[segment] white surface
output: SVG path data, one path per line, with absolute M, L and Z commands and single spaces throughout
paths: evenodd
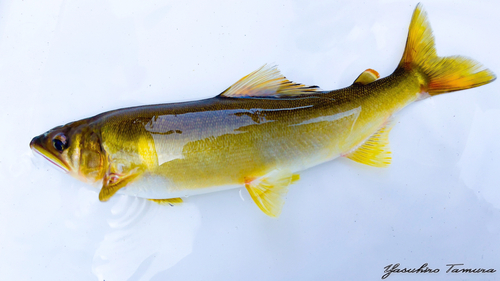
M 467 267 L 500 268 L 500 178 L 499 167 L 500 81 L 478 88 L 427 99 L 404 109 L 391 133 L 393 163 L 389 169 L 376 169 L 341 159 L 302 172 L 300 181 L 291 187 L 281 217 L 277 220 L 266 217 L 253 203 L 246 191 L 232 190 L 189 198 L 184 206 L 166 207 L 121 195 L 101 204 L 96 191 L 51 168 L 48 162 L 35 160 L 28 146 L 31 138 L 55 126 L 120 107 L 198 99 L 214 96 L 245 75 L 266 63 L 277 64 L 285 75 L 292 80 L 330 90 L 347 86 L 366 68 L 374 68 L 386 77 L 394 70 L 402 54 L 408 25 L 417 1 L 139 1 L 0 1 L 0 89 L 1 94 L 0 181 L 0 277 L 8 280 L 379 280 L 387 264 L 400 263 L 402 267 L 420 267 L 424 262 L 442 271 L 437 274 L 393 274 L 386 280 L 463 280 L 499 280 L 499 274 L 454 275 L 445 273 L 447 263 L 464 263 Z M 428 1 L 423 3 L 429 15 L 440 55 L 464 55 L 476 59 L 500 75 L 498 2 L 492 1 Z

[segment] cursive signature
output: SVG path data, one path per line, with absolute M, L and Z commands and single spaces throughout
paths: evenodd
M 433 274 L 441 272 L 439 268 L 433 268 L 429 267 L 428 263 L 424 263 L 418 268 L 400 268 L 400 263 L 390 264 L 384 267 L 384 273 L 380 279 L 385 279 L 393 273 L 415 273 L 413 274 L 421 273 Z M 497 271 L 492 268 L 488 269 L 482 268 L 463 268 L 464 264 L 460 263 L 451 263 L 445 265 L 448 267 L 445 273 L 494 273 Z

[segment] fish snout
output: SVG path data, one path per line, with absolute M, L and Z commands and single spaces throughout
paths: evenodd
M 37 141 L 37 137 L 35 137 L 31 140 L 30 144 L 30 148 L 33 149 L 34 147 L 35 142 Z
M 33 138 L 30 143 L 30 147 L 31 149 L 35 149 L 35 145 L 40 145 L 40 136 L 37 136 Z

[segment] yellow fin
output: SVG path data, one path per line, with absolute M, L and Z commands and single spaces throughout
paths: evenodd
M 100 192 L 99 193 L 99 199 L 101 202 L 105 202 L 109 200 L 122 186 L 118 185 L 108 186 L 110 185 L 103 185 Z
M 172 206 L 176 204 L 180 204 L 184 202 L 183 201 L 181 198 L 170 198 L 168 199 L 147 199 L 151 201 L 152 201 L 161 205 L 167 205 L 167 204 Z
M 295 83 L 285 78 L 276 67 L 268 67 L 265 64 L 264 66 L 242 78 L 218 96 L 238 98 L 239 97 L 291 97 L 306 94 L 312 94 L 321 90 L 316 86 L 307 86 L 299 83 Z
M 101 202 L 105 202 L 109 200 L 117 191 L 131 182 L 139 175 L 137 174 L 131 174 L 127 176 L 116 174 L 109 174 L 105 176 L 103 185 L 99 194 L 99 199 Z
M 386 167 L 390 165 L 391 161 L 391 152 L 389 149 L 389 133 L 392 128 L 392 122 L 385 126 L 380 129 L 375 133 L 364 143 L 359 147 L 352 152 L 346 155 L 346 157 L 356 162 L 376 167 Z
M 296 181 L 301 177 L 297 174 L 293 174 L 285 171 L 274 171 L 269 174 L 251 181 L 245 184 L 246 188 L 254 201 L 261 210 L 267 215 L 273 217 L 279 217 L 284 201 L 284 197 L 288 191 L 288 186 Z
M 422 5 L 418 4 L 413 14 L 409 29 L 407 41 L 404 53 L 398 68 L 409 71 L 414 70 L 424 73 L 426 78 L 425 87 L 423 90 L 427 91 L 430 95 L 434 95 L 476 87 L 490 83 L 496 79 L 494 73 L 484 67 L 479 63 L 471 59 L 459 56 L 445 57 L 438 57 L 436 51 L 432 31 L 425 12 Z
M 130 168 L 131 164 L 121 161 L 112 161 L 109 165 L 108 171 L 106 173 L 103 180 L 103 185 L 100 191 L 99 196 L 99 200 L 103 202 L 107 201 L 120 189 L 136 179 L 143 172 L 138 168 Z
M 366 85 L 373 82 L 377 80 L 380 76 L 378 72 L 372 69 L 367 69 L 359 75 L 357 79 L 354 82 L 354 84 L 357 84 Z
M 411 69 L 416 65 L 423 64 L 428 61 L 436 59 L 437 55 L 435 47 L 434 38 L 432 31 L 422 4 L 419 3 L 416 7 L 413 14 L 410 25 L 405 50 L 399 66 L 407 69 Z

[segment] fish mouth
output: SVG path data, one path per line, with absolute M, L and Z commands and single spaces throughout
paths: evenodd
M 69 168 L 67 164 L 62 161 L 49 151 L 44 148 L 37 142 L 39 138 L 35 137 L 30 143 L 30 147 L 33 151 L 35 153 L 42 156 L 44 158 L 66 173 L 69 173 Z

